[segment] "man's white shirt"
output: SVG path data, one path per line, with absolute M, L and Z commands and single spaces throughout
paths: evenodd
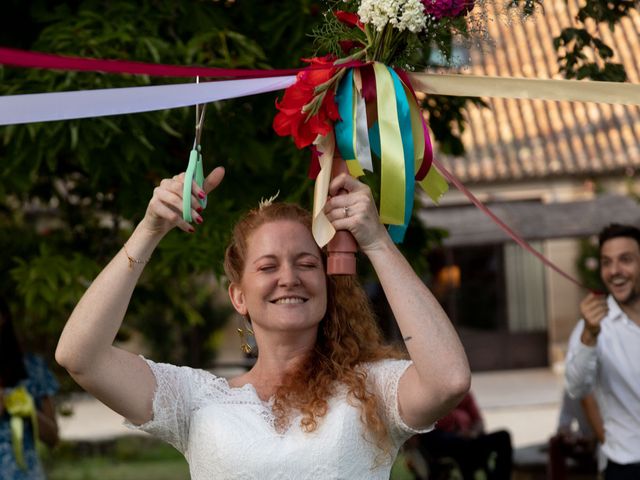
M 574 398 L 578 398 L 594 390 L 604 423 L 605 433 L 605 442 L 602 447 L 605 456 L 615 462 L 625 464 L 640 462 L 640 326 L 634 323 L 621 309 L 613 297 L 609 295 L 607 299 L 609 311 L 601 323 L 601 331 L 594 347 L 585 346 L 580 339 L 584 324 L 582 319 L 570 339 L 565 372 L 568 393 Z

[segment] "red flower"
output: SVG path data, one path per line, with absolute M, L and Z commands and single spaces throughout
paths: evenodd
M 334 59 L 329 56 L 302 60 L 310 63 L 312 67 L 316 66 L 327 67 L 318 69 L 309 69 L 298 73 L 296 81 L 293 85 L 286 89 L 282 101 L 276 101 L 276 107 L 279 111 L 273 120 L 273 127 L 277 134 L 281 136 L 292 135 L 296 145 L 300 149 L 312 144 L 318 135 L 325 135 L 333 129 L 333 122 L 339 119 L 338 109 L 334 99 L 334 92 L 331 87 L 319 94 L 324 96 L 315 100 L 320 102 L 319 107 L 314 115 L 309 116 L 307 112 L 303 112 L 303 107 L 313 101 L 316 96 L 315 91 L 316 87 L 330 80 L 337 71 L 333 66 Z
M 356 40 L 339 40 L 338 42 L 344 54 L 348 55 L 353 49 L 358 48 L 356 49 L 361 49 L 365 47 L 363 43 Z
M 364 31 L 364 25 L 361 21 L 359 17 L 356 13 L 341 11 L 343 10 L 339 10 L 334 13 L 335 17 L 341 22 L 348 26 L 352 28 L 357 26 L 360 30 Z

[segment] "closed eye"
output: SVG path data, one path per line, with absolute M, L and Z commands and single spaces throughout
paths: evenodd
M 314 269 L 318 267 L 319 266 L 315 263 L 303 263 L 299 265 L 301 268 L 310 269 Z

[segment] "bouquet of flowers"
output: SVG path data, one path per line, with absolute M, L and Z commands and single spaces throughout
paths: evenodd
M 325 22 L 313 33 L 317 46 L 325 55 L 305 60 L 310 66 L 298 74 L 295 84 L 286 89 L 282 100 L 275 103 L 278 111 L 273 123 L 275 131 L 282 136 L 292 135 L 297 148 L 312 147 L 311 177 L 317 179 L 314 206 L 314 223 L 322 224 L 321 212 L 326 200 L 328 182 L 335 152 L 340 154 L 352 175 L 361 176 L 367 170 L 380 172 L 380 218 L 389 228 L 392 238 L 398 242 L 402 240 L 411 216 L 414 193 L 414 182 L 418 182 L 435 202 L 447 190 L 447 184 L 439 173 L 431 167 L 432 151 L 428 129 L 421 112 L 407 72 L 415 67 L 415 59 L 441 37 L 449 38 L 454 30 L 464 32 L 466 15 L 474 8 L 474 0 L 346 0 L 332 3 L 335 8 L 325 14 Z M 323 245 L 333 236 L 332 228 L 313 230 L 319 244 Z

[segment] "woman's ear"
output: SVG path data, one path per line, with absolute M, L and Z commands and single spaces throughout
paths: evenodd
M 243 316 L 247 315 L 248 311 L 246 307 L 245 302 L 244 294 L 239 284 L 231 282 L 228 289 L 229 296 L 232 303 L 235 309 L 239 314 Z

